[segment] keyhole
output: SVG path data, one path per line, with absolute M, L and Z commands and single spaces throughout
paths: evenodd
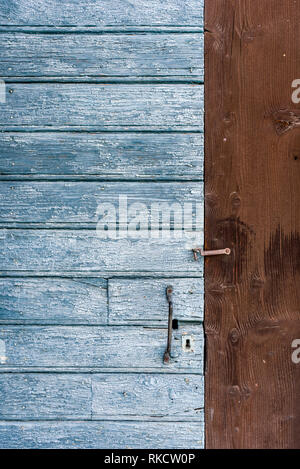
M 185 352 L 194 352 L 194 340 L 193 336 L 183 336 L 182 339 L 182 347 Z

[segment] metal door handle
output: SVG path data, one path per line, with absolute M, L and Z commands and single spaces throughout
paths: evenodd
M 167 302 L 168 300 L 169 308 L 168 325 L 168 329 L 167 346 L 165 351 L 163 360 L 165 364 L 169 363 L 170 361 L 171 348 L 172 340 L 172 332 L 173 312 L 173 305 L 172 298 L 173 288 L 172 286 L 168 286 L 166 290 Z

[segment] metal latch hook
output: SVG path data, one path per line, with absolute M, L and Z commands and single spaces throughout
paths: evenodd
M 193 249 L 192 249 L 194 257 L 194 258 L 197 262 L 198 258 L 197 254 L 198 252 L 201 256 L 205 256 L 224 255 L 230 255 L 232 249 L 228 248 L 216 250 L 208 250 L 206 251 L 201 248 L 195 248 Z

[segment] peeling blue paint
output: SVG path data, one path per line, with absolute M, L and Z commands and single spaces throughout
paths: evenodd
M 9 87 L 5 103 L 0 103 L 0 343 L 0 448 L 202 448 L 204 444 L 203 301 L 203 261 L 194 262 L 190 243 L 183 239 L 100 239 L 96 232 L 96 211 L 98 202 L 113 203 L 119 194 L 127 194 L 134 202 L 183 203 L 194 200 L 203 205 L 203 1 L 159 0 L 70 0 L 61 8 L 61 0 L 0 0 L 1 45 L 0 75 Z M 165 296 L 166 285 L 173 285 L 174 314 L 178 327 L 173 330 L 173 346 L 170 365 L 162 364 L 167 337 L 168 306 Z

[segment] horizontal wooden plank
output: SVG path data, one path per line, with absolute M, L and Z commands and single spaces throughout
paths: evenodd
M 130 77 L 180 77 L 203 79 L 203 34 L 150 34 L 75 34 L 47 34 L 1 33 L 0 38 L 1 55 L 0 60 L 0 77 Z
M 54 224 L 67 225 L 71 223 L 90 224 L 95 227 L 98 221 L 104 219 L 104 204 L 112 204 L 112 209 L 105 217 L 106 222 L 112 221 L 119 222 L 118 214 L 120 197 L 127 197 L 126 205 L 128 213 L 126 225 L 130 226 L 136 215 L 136 211 L 129 208 L 133 203 L 144 204 L 146 212 L 144 221 L 146 230 L 151 222 L 150 215 L 158 217 L 164 207 L 171 207 L 173 203 L 179 204 L 179 208 L 183 225 L 184 204 L 193 204 L 196 211 L 196 203 L 199 209 L 197 213 L 198 229 L 203 230 L 203 183 L 195 182 L 183 183 L 155 183 L 113 182 L 109 183 L 89 182 L 44 182 L 2 182 L 0 190 L 0 223 L 15 223 Z M 162 221 L 162 226 L 167 227 L 171 225 L 170 211 L 166 216 L 166 221 Z
M 138 374 L 133 375 L 127 374 L 101 374 L 97 375 L 93 375 L 92 381 L 93 399 L 92 412 L 93 418 L 134 419 L 138 419 L 142 417 L 158 419 L 158 417 L 169 420 L 174 420 L 199 419 L 199 412 L 204 408 L 204 400 L 203 396 L 204 388 L 204 384 L 203 377 L 198 375 L 170 375 Z
M 203 134 L 163 133 L 154 134 L 140 133 L 94 133 L 17 133 L 2 133 L 0 141 L 0 179 L 4 175 L 13 177 L 36 178 L 71 178 L 136 179 L 203 179 Z
M 203 26 L 203 0 L 191 0 L 186 4 L 180 0 L 151 0 L 151 2 L 144 0 L 133 0 L 124 2 L 123 0 L 103 0 L 95 2 L 94 0 L 71 0 L 65 1 L 62 10 L 60 0 L 44 0 L 40 3 L 35 0 L 16 0 L 2 2 L 0 16 L 0 21 L 1 25 L 63 25 L 113 26 L 117 27 L 126 25 L 131 26 L 135 25 L 139 26 L 148 25 L 192 25 Z
M 100 278 L 73 279 L 29 278 L 0 278 L 0 323 L 40 324 L 107 324 L 107 281 Z
M 103 369 L 108 368 L 150 368 L 157 369 L 166 368 L 176 370 L 195 370 L 202 374 L 203 360 L 203 329 L 201 325 L 183 326 L 173 331 L 174 341 L 171 363 L 167 365 L 163 365 L 163 356 L 166 346 L 167 328 L 147 328 L 139 326 L 132 327 L 122 326 L 31 326 L 1 326 L 0 333 L 1 360 L 0 369 L 2 365 L 9 367 L 64 367 L 95 367 Z M 188 351 L 185 347 L 185 337 L 193 337 L 194 346 Z
M 197 375 L 139 374 L 119 373 L 83 374 L 40 373 L 12 374 L 0 373 L 0 419 L 13 420 L 22 420 L 69 419 L 73 420 L 84 419 L 92 419 L 135 420 L 160 418 L 164 420 L 176 420 L 197 419 L 204 406 L 203 397 L 203 376 Z
M 0 278 L 0 324 L 9 323 L 20 324 L 93 324 L 103 325 L 107 323 L 107 280 L 99 278 L 72 279 L 38 278 L 21 278 Z M 109 324 L 167 324 L 166 303 L 166 286 L 173 285 L 174 318 L 179 320 L 192 321 L 203 321 L 203 279 L 199 278 L 139 279 L 116 279 L 109 279 Z
M 126 25 L 114 26 L 92 26 L 86 25 L 80 26 L 60 25 L 56 26 L 42 25 L 0 25 L 0 33 L 6 33 L 51 34 L 123 34 L 149 33 L 164 34 L 175 34 L 194 33 L 203 34 L 203 26 L 172 25 L 168 26 L 164 25 L 134 25 L 130 26 Z
M 91 379 L 89 375 L 71 374 L 0 374 L 0 419 L 59 419 L 63 418 L 68 419 L 87 419 L 91 418 L 92 404 L 92 396 Z
M 108 422 L 104 421 L 98 422 L 50 422 L 0 422 L 0 449 L 73 449 L 118 449 L 123 448 L 132 449 L 183 449 L 204 448 L 204 414 L 199 412 L 198 422 L 155 422 Z
M 183 76 L 174 77 L 170 76 L 159 77 L 161 76 L 146 77 L 142 76 L 138 77 L 130 77 L 120 76 L 118 77 L 96 76 L 83 75 L 71 77 L 66 76 L 56 77 L 55 76 L 35 77 L 28 76 L 22 77 L 8 77 L 6 76 L 2 77 L 9 89 L 13 89 L 10 86 L 17 83 L 38 84 L 44 83 L 69 84 L 95 84 L 99 85 L 103 84 L 104 86 L 109 85 L 130 85 L 145 84 L 149 85 L 162 84 L 169 84 L 174 85 L 178 84 L 195 85 L 202 85 L 204 80 L 196 78 Z M 0 34 L 1 32 L 1 25 L 0 27 Z
M 163 84 L 154 85 L 146 84 L 141 85 L 135 84 L 127 85 L 105 84 L 60 84 L 54 83 L 38 84 L 18 84 L 9 85 L 5 103 L 1 104 L 0 111 L 0 126 L 4 129 L 11 130 L 21 127 L 26 127 L 39 129 L 92 130 L 152 130 L 156 131 L 165 130 L 186 130 L 203 131 L 203 85 Z
M 137 278 L 137 273 L 133 271 L 114 271 L 113 273 L 105 272 L 84 270 L 85 271 L 65 271 L 62 273 L 55 271 L 49 273 L 38 270 L 34 271 L 22 270 L 23 271 L 11 270 L 0 270 L 0 278 L 70 278 L 75 279 L 96 278 L 109 279 L 113 277 L 133 279 Z M 184 276 L 182 272 L 171 271 L 167 273 L 165 272 L 156 271 L 155 274 L 144 272 L 142 271 L 138 272 L 138 278 L 147 278 L 155 276 L 157 278 L 182 278 L 183 276 L 186 278 L 203 278 L 202 266 L 197 272 L 184 272 Z
M 109 322 L 112 324 L 167 324 L 168 320 L 166 289 L 170 284 L 173 288 L 173 318 L 178 320 L 191 321 L 203 321 L 203 315 L 204 289 L 203 279 L 197 278 L 185 279 L 187 278 L 143 279 L 109 279 L 108 283 L 109 287 Z
M 56 272 L 64 273 L 69 271 L 113 273 L 120 272 L 152 273 L 159 272 L 181 272 L 202 275 L 203 271 L 203 261 L 201 257 L 197 262 L 193 259 L 192 248 L 197 246 L 202 241 L 187 241 L 186 237 L 179 239 L 174 238 L 171 232 L 170 239 L 159 239 L 151 238 L 149 232 L 142 232 L 128 233 L 129 239 L 100 239 L 95 230 L 25 230 L 21 229 L 11 230 L 1 229 L 0 234 L 0 265 L 2 271 L 29 271 L 49 273 Z M 228 256 L 224 256 L 218 262 L 226 262 Z M 132 236 L 140 236 L 140 239 L 132 239 Z

